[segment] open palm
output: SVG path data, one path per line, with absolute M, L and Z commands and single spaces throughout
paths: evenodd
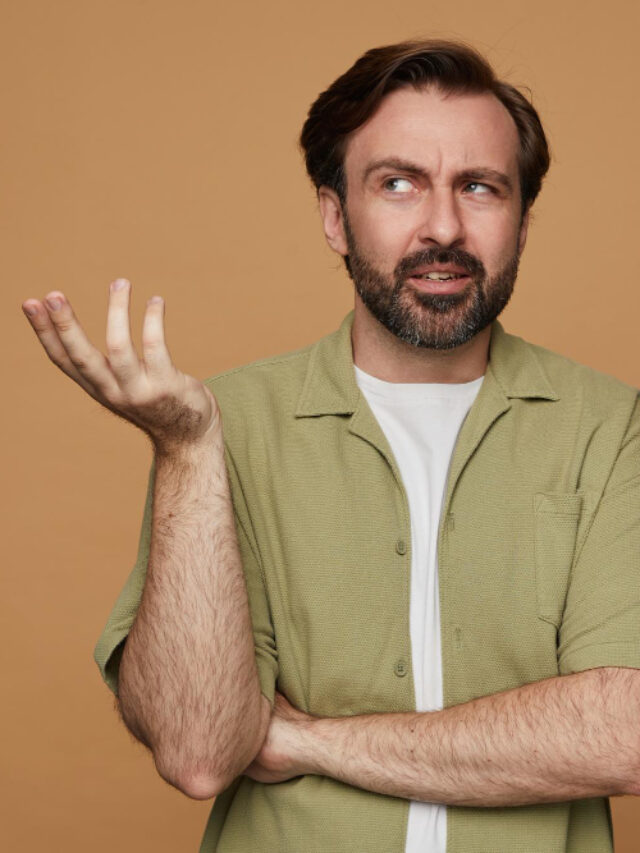
M 201 381 L 178 370 L 173 364 L 165 343 L 164 328 L 164 303 L 160 296 L 152 297 L 147 304 L 142 331 L 142 359 L 138 356 L 132 342 L 129 322 L 130 284 L 126 279 L 118 279 L 111 284 L 107 319 L 106 356 L 90 343 L 64 294 L 59 291 L 50 292 L 43 301 L 28 298 L 22 307 L 49 358 L 91 396 L 108 409 L 133 423 L 148 434 L 159 451 L 169 452 L 179 445 L 198 443 L 219 428 L 220 416 L 215 398 Z

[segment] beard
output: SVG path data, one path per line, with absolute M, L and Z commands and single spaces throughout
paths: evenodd
M 512 294 L 518 270 L 519 256 L 516 252 L 494 276 L 488 277 L 484 265 L 477 257 L 461 249 L 440 249 L 432 248 L 416 252 L 403 258 L 390 276 L 382 274 L 361 254 L 345 216 L 344 222 L 348 248 L 347 268 L 362 301 L 374 317 L 394 335 L 413 346 L 441 350 L 452 349 L 468 341 L 495 320 L 507 304 Z M 432 264 L 453 264 L 465 270 L 470 276 L 470 281 L 463 291 L 452 294 L 439 294 L 420 291 L 408 284 L 408 275 L 418 267 Z

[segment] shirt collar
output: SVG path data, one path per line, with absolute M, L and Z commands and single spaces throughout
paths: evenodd
M 303 388 L 296 408 L 296 417 L 309 417 L 333 414 L 353 414 L 357 408 L 360 391 L 356 381 L 353 360 L 351 334 L 354 312 L 350 311 L 337 330 L 318 341 L 312 348 Z M 559 400 L 533 346 L 517 336 L 506 333 L 497 319 L 492 325 L 487 376 L 493 379 L 506 398 L 535 398 L 555 401 Z
M 550 379 L 545 371 L 536 347 L 517 336 L 508 334 L 497 319 L 493 324 L 490 344 L 488 372 L 490 371 L 507 398 L 542 399 L 557 401 L 559 397 L 552 385 Z

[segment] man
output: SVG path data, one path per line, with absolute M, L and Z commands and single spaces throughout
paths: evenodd
M 131 731 L 152 750 L 159 774 L 193 798 L 217 797 L 200 850 L 317 853 L 611 851 L 609 796 L 640 792 L 640 586 L 640 411 L 637 390 L 506 334 L 496 319 L 511 295 L 534 201 L 549 163 L 545 136 L 532 106 L 469 48 L 446 42 L 403 43 L 369 51 L 313 104 L 301 137 L 329 245 L 344 258 L 355 285 L 355 308 L 337 332 L 298 352 L 256 363 L 200 383 L 175 369 L 164 346 L 161 299 L 151 299 L 144 319 L 142 363 L 133 351 L 128 324 L 129 282 L 111 285 L 106 359 L 87 341 L 62 293 L 23 304 L 49 356 L 94 397 L 150 434 L 155 452 L 137 563 L 98 643 L 95 656 Z

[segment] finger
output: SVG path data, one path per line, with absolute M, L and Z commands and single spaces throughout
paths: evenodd
M 96 392 L 92 385 L 82 377 L 71 361 L 62 343 L 46 309 L 39 300 L 29 299 L 24 302 L 22 307 L 25 314 L 47 354 L 51 361 L 92 396 L 96 398 Z
M 167 374 L 173 367 L 170 355 L 166 346 L 164 332 L 164 300 L 159 296 L 154 296 L 148 301 L 143 324 L 142 339 L 144 361 L 149 375 L 158 376 Z
M 140 371 L 140 363 L 131 338 L 129 314 L 131 289 L 129 281 L 125 279 L 116 279 L 110 286 L 106 339 L 108 362 L 116 377 L 123 385 L 131 381 Z
M 90 343 L 75 316 L 70 304 L 62 292 L 54 291 L 47 295 L 44 301 L 44 305 L 61 343 L 72 364 L 81 377 L 107 398 L 115 397 L 119 391 L 118 384 L 104 355 Z

